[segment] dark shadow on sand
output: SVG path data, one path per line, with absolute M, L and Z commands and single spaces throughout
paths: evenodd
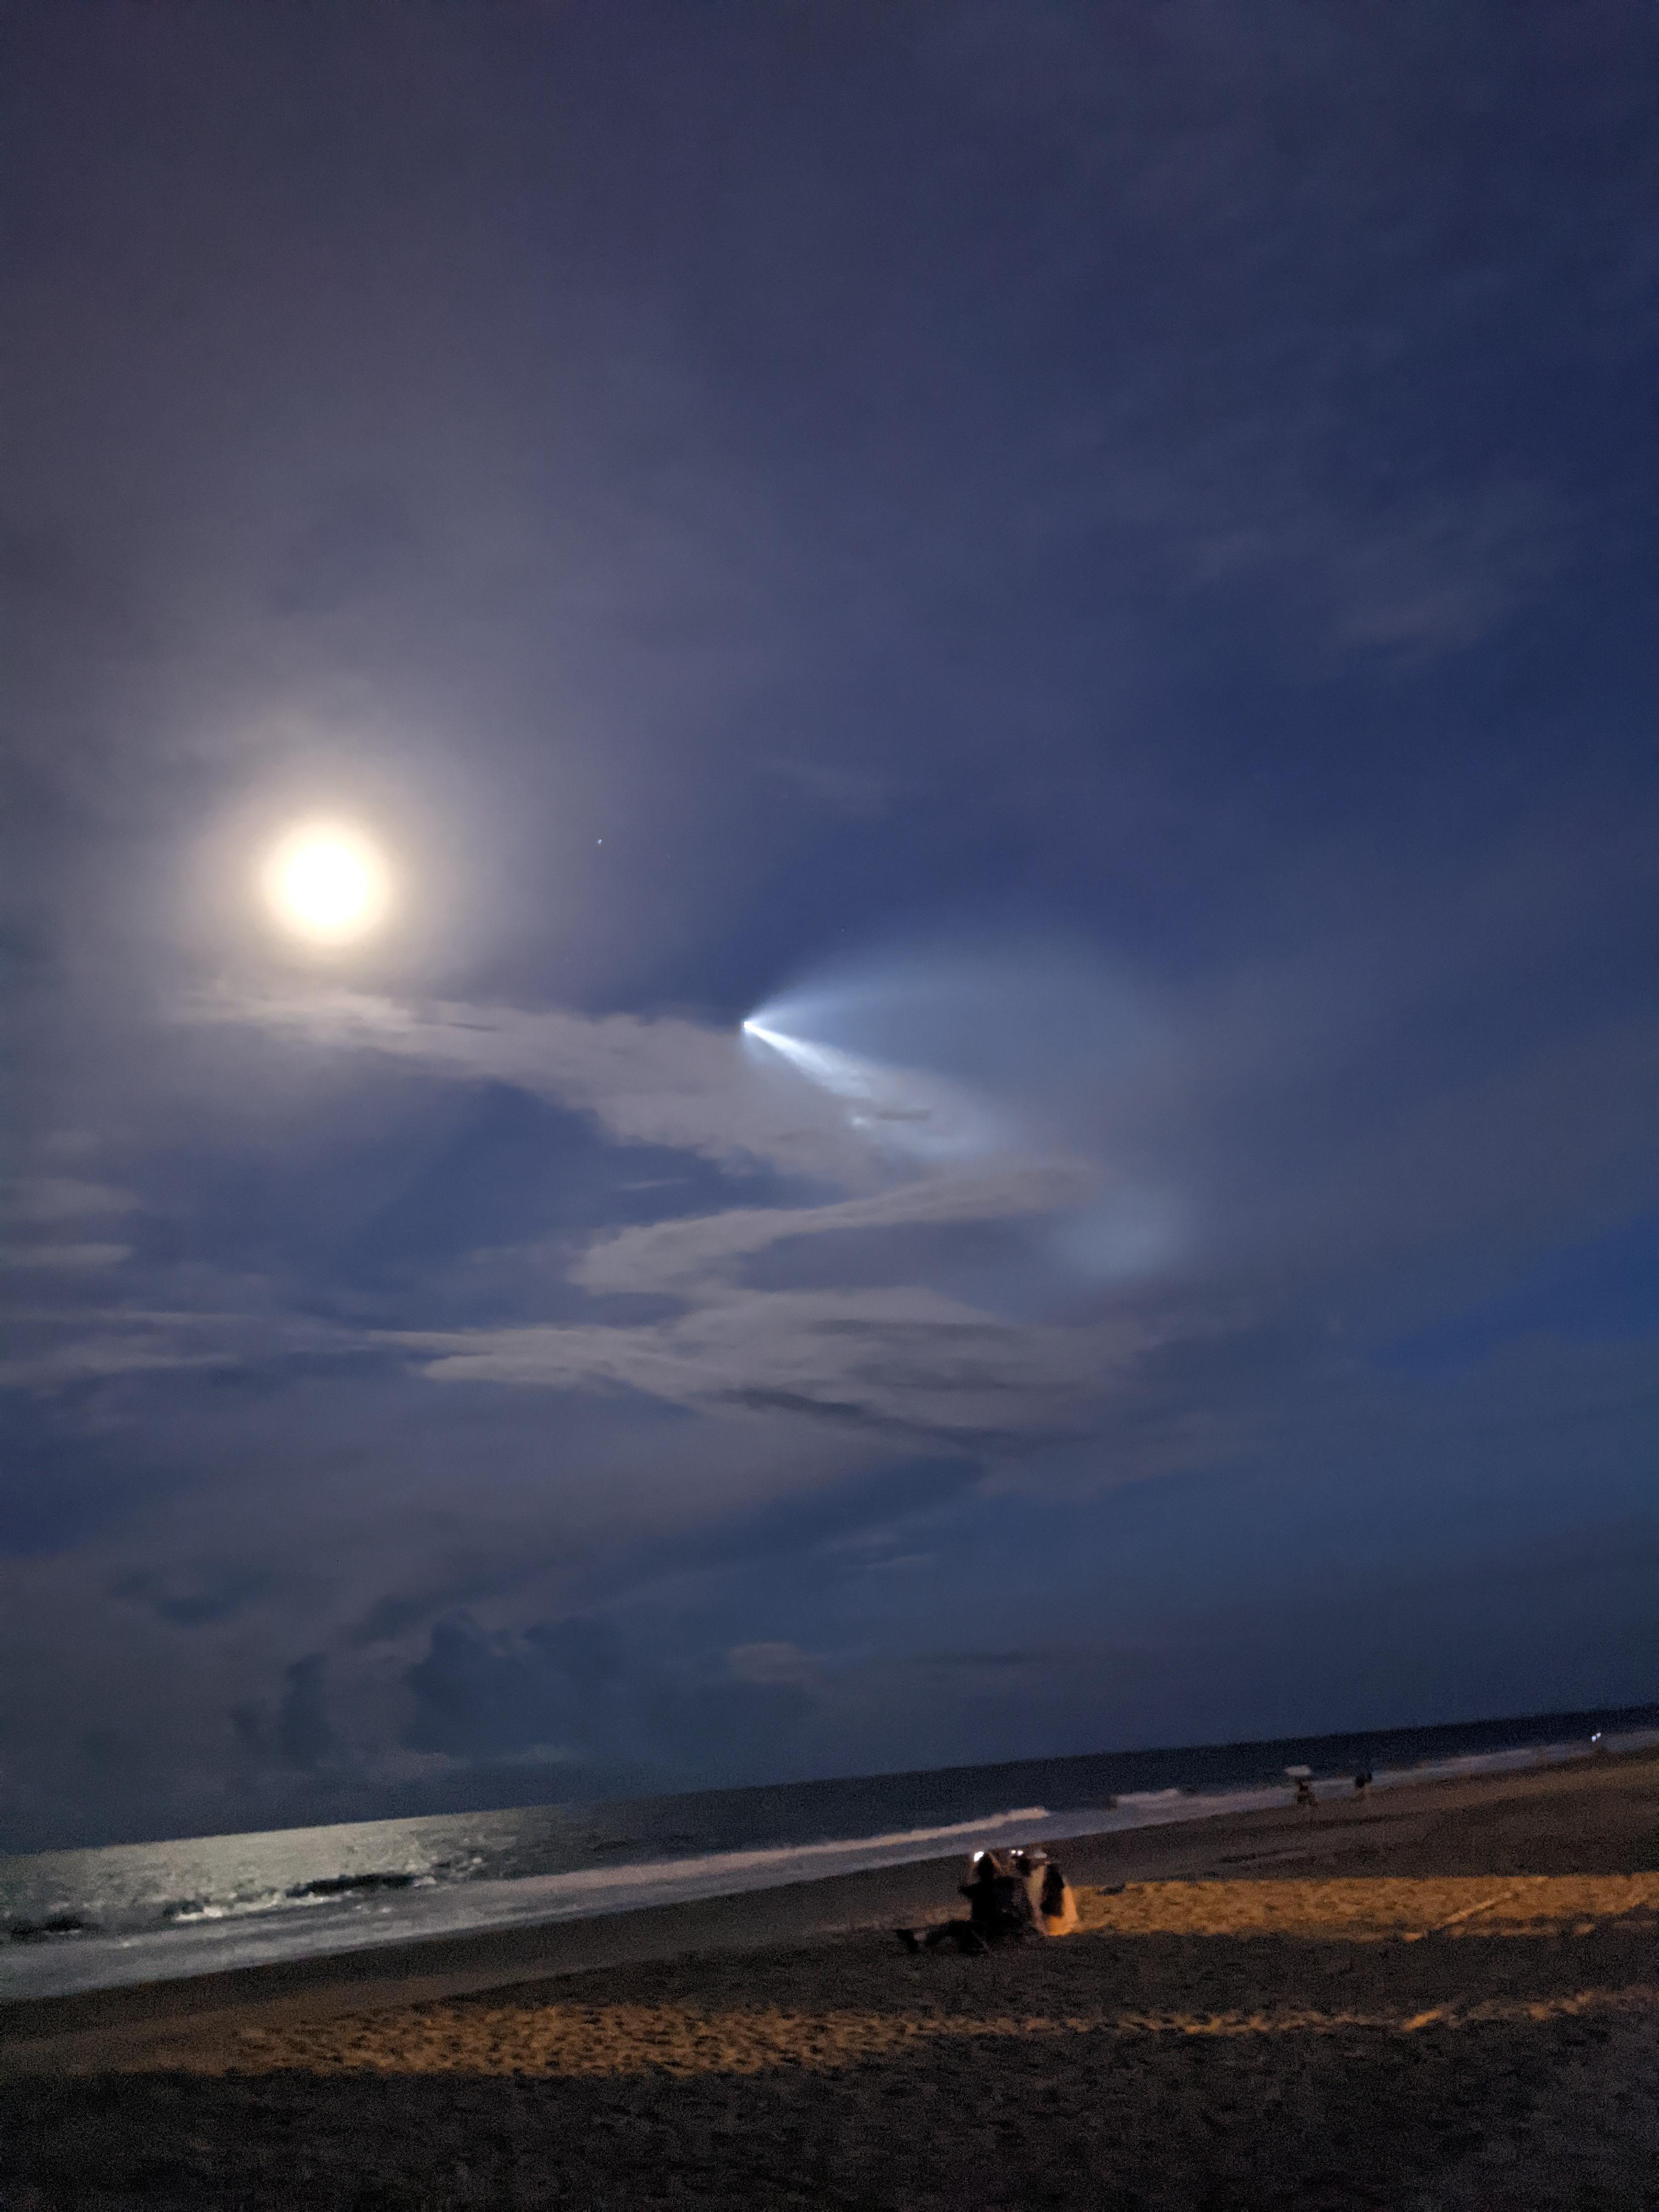
M 0 2087 L 0 2188 L 7 2212 L 221 2207 L 398 2212 L 465 2207 L 815 2206 L 933 2212 L 1053 2207 L 1066 2212 L 1280 2212 L 1280 2208 L 1397 2206 L 1526 2112 L 1538 2092 L 1617 2028 L 1617 2008 L 1516 2017 L 1528 2005 L 1628 1990 L 1650 1947 L 1616 1929 L 1571 1937 L 1377 1945 L 1212 1937 L 1097 1938 L 991 1960 L 908 1959 L 870 1937 L 802 1954 L 644 1967 L 465 2000 L 440 2008 L 461 2023 L 495 2007 L 678 2007 L 706 2016 L 743 2006 L 744 1986 L 763 1984 L 772 2003 L 787 1968 L 789 2011 L 935 2016 L 954 2026 L 877 2057 L 823 2070 L 781 2059 L 758 2072 L 633 2073 L 606 2076 L 258 2071 L 16 2080 Z M 1505 2015 L 1403 2027 L 1402 2015 L 1483 2002 Z M 1202 2033 L 1204 2014 L 1258 2014 L 1261 2027 Z M 1345 2023 L 1343 2012 L 1388 2014 L 1393 2025 Z

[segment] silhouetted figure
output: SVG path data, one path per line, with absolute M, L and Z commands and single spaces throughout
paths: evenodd
M 970 1899 L 970 1920 L 988 1944 L 1023 1942 L 1036 1932 L 1036 1917 L 1026 1882 L 995 1854 L 988 1853 L 975 1880 L 963 1889 Z
M 969 1900 L 969 1919 L 944 1923 L 919 1937 L 913 1929 L 901 1929 L 896 1931 L 908 1949 L 915 1954 L 948 1944 L 973 1955 L 1005 1945 L 1024 1942 L 1036 1932 L 1036 1917 L 1024 1881 L 990 1852 L 976 1854 L 972 1875 L 959 1892 Z
M 1042 1885 L 1047 1863 L 1046 1853 L 1040 1850 L 1016 1849 L 1010 1856 L 1010 1869 L 1024 1886 L 1035 1918 L 1040 1917 Z
M 1316 1804 L 1316 1799 L 1311 1778 L 1303 1777 L 1297 1779 L 1295 1788 L 1295 1803 L 1298 1808 L 1311 1808 Z
M 1079 1926 L 1079 1915 L 1074 1893 L 1059 1865 L 1050 1861 L 1044 1869 L 1039 1906 L 1040 1923 L 1050 1936 L 1068 1934 Z
M 1373 1778 L 1370 1770 L 1362 1770 L 1354 1776 L 1354 1786 L 1355 1793 L 1363 1797 L 1367 1794 Z

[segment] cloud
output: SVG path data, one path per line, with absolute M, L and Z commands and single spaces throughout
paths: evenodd
M 186 1629 L 209 1628 L 240 1613 L 249 1603 L 267 1595 L 274 1580 L 270 1572 L 238 1565 L 216 1573 L 208 1565 L 182 1578 L 177 1571 L 147 1571 L 125 1577 L 112 1588 L 112 1596 L 151 1607 L 159 1619 L 172 1626 Z
M 1265 510 L 1251 471 L 1237 484 L 1236 515 L 1212 508 L 1206 528 L 1194 531 L 1189 557 L 1194 580 L 1206 584 L 1290 570 L 1322 614 L 1331 645 L 1395 651 L 1408 657 L 1471 646 L 1543 593 L 1565 557 L 1572 518 L 1568 501 L 1527 483 L 1498 481 L 1455 497 L 1428 496 L 1391 502 L 1362 517 L 1306 489 L 1289 489 Z
M 294 1662 L 286 1670 L 283 1698 L 276 1718 L 275 1741 L 278 1755 L 288 1765 L 312 1768 L 321 1764 L 335 1746 L 335 1735 L 325 1709 L 324 1684 L 326 1655 L 314 1652 Z
M 1491 1258 L 1495 1206 L 1512 1216 L 1521 1241 L 1582 1205 L 1581 1191 L 1627 1174 L 1640 1149 L 1627 1107 L 1653 1044 L 1650 1021 L 1622 1019 L 1563 1054 L 1517 1021 L 1512 1044 L 1462 1067 L 1464 1010 L 1569 930 L 1593 940 L 1618 925 L 1641 867 L 1613 840 L 1596 907 L 1524 849 L 1501 850 L 1386 909 L 1361 899 L 1346 924 L 1272 959 L 1242 959 L 1157 1002 L 1085 962 L 985 946 L 893 963 L 873 951 L 835 985 L 849 1008 L 864 994 L 902 1035 L 913 1002 L 941 1052 L 964 1052 L 1046 1097 L 1043 1113 L 998 1109 L 1001 1157 L 921 1175 L 873 1152 L 834 1100 L 746 1058 L 730 1034 L 704 1024 L 322 994 L 219 999 L 210 1018 L 301 1034 L 325 1048 L 395 1054 L 445 1076 L 515 1083 L 586 1112 L 612 1141 L 680 1150 L 729 1170 L 763 1160 L 851 1193 L 818 1204 L 733 1207 L 525 1246 L 520 1255 L 586 1297 L 673 1300 L 676 1314 L 508 1316 L 469 1327 L 383 1329 L 372 1340 L 435 1382 L 548 1391 L 621 1390 L 722 1419 L 769 1417 L 938 1449 L 1019 1454 L 1105 1424 L 1135 1449 L 1097 1456 L 1144 1472 L 1224 1448 L 1237 1423 L 1207 1395 L 1227 1344 L 1314 1343 L 1310 1322 L 1340 1255 L 1347 1300 L 1416 1298 L 1423 1257 L 1470 1225 Z M 988 1298 L 929 1237 L 976 1224 L 1028 1239 L 1018 1265 L 1008 1246 Z M 1538 1130 L 1566 1122 L 1574 1133 L 1516 1200 L 1517 1164 L 1536 1151 Z M 1045 1157 L 1023 1120 L 1064 1128 L 1066 1157 Z M 854 1278 L 839 1287 L 811 1280 L 836 1250 Z
M 0 1268 L 23 1270 L 58 1269 L 94 1270 L 115 1267 L 131 1256 L 131 1246 L 88 1242 L 27 1245 L 0 1245 Z
M 570 1012 L 441 1002 L 417 1007 L 363 994 L 322 991 L 266 994 L 224 989 L 193 999 L 179 1008 L 182 1019 L 247 1025 L 299 1036 L 325 1048 L 366 1050 L 406 1059 L 453 1077 L 507 1082 L 593 1116 L 614 1140 L 631 1145 L 672 1146 L 731 1166 L 763 1162 L 776 1169 L 844 1181 L 869 1181 L 875 1172 L 871 1147 L 857 1139 L 840 1104 L 802 1081 L 765 1080 L 745 1059 L 735 1032 L 684 1019 L 617 1014 L 592 1018 Z
M 423 1371 L 435 1382 L 567 1389 L 608 1382 L 709 1413 L 787 1412 L 932 1439 L 943 1447 L 1012 1445 L 1072 1433 L 1152 1336 L 1147 1323 L 1127 1317 L 1090 1326 L 1013 1324 L 922 1286 L 859 1291 L 707 1293 L 691 1310 L 668 1321 L 635 1327 L 519 1328 L 405 1336 L 399 1340 L 428 1357 Z
M 595 1239 L 572 1265 L 570 1279 L 592 1292 L 696 1293 L 730 1271 L 731 1263 L 793 1238 L 820 1237 L 865 1230 L 891 1230 L 1040 1217 L 1073 1207 L 1091 1193 L 1097 1177 L 1083 1165 L 1044 1164 L 978 1176 L 966 1174 L 908 1182 L 879 1194 L 811 1208 L 734 1208 L 720 1214 L 647 1224 Z
M 706 1413 L 789 1414 L 912 1435 L 954 1448 L 966 1437 L 1011 1443 L 1064 1434 L 1149 1339 L 1146 1325 L 1121 1318 L 1084 1328 L 1009 1321 L 920 1284 L 817 1290 L 750 1289 L 732 1279 L 737 1262 L 779 1244 L 861 1231 L 904 1232 L 948 1224 L 1036 1218 L 1073 1205 L 1095 1182 L 1080 1166 L 1048 1165 L 911 1182 L 879 1194 L 811 1208 L 744 1209 L 629 1229 L 596 1239 L 571 1264 L 570 1279 L 589 1292 L 670 1295 L 686 1309 L 675 1316 L 635 1325 L 536 1326 L 402 1335 L 433 1381 L 558 1389 L 618 1385 Z
M 135 1194 L 98 1183 L 58 1176 L 35 1176 L 14 1181 L 6 1204 L 16 1218 L 36 1223 L 83 1220 L 88 1218 L 131 1212 L 141 1204 Z
M 729 1034 L 694 1024 L 447 1005 L 416 1009 L 365 995 L 322 993 L 277 999 L 223 998 L 191 1009 L 198 1016 L 297 1031 L 323 1047 L 395 1053 L 444 1073 L 516 1083 L 591 1113 L 613 1140 L 680 1148 L 730 1166 L 757 1160 L 856 1186 L 880 1177 L 887 1187 L 813 1206 L 742 1208 L 627 1228 L 593 1239 L 568 1263 L 568 1281 L 591 1297 L 643 1294 L 682 1302 L 678 1316 L 628 1326 L 599 1322 L 380 1333 L 374 1341 L 410 1352 L 433 1382 L 562 1389 L 610 1386 L 725 1416 L 787 1413 L 958 1446 L 963 1438 L 1030 1440 L 1067 1432 L 1140 1341 L 1143 1331 L 1121 1321 L 1088 1328 L 1012 1322 L 919 1282 L 835 1291 L 746 1288 L 732 1279 L 739 1262 L 775 1248 L 859 1234 L 903 1237 L 957 1224 L 1033 1222 L 1075 1207 L 1095 1190 L 1098 1173 L 1083 1161 L 1034 1160 L 898 1181 L 842 1105 L 789 1071 L 754 1064 Z
M 763 1741 L 775 1757 L 782 1737 L 811 1713 L 823 1670 L 790 1644 L 753 1644 L 675 1663 L 626 1643 L 613 1622 L 593 1615 L 532 1623 L 520 1631 L 489 1632 L 463 1617 L 436 1623 L 425 1655 L 404 1671 L 413 1708 L 403 1740 L 410 1750 L 439 1752 L 475 1765 L 493 1760 L 588 1770 L 585 1787 L 630 1772 L 669 1776 L 684 1765 L 690 1746 L 718 1741 L 751 1755 Z
M 427 1654 L 404 1672 L 415 1711 L 403 1738 L 408 1747 L 474 1759 L 519 1755 L 534 1748 L 544 1759 L 572 1759 L 614 1729 L 614 1718 L 605 1711 L 622 1668 L 611 1625 L 592 1620 L 544 1624 L 514 1634 L 487 1634 L 465 1620 L 453 1619 L 434 1625 Z
M 52 1310 L 16 1317 L 13 1356 L 0 1362 L 0 1386 L 50 1392 L 73 1383 L 172 1371 L 272 1368 L 310 1359 L 336 1359 L 373 1353 L 375 1340 L 369 1331 L 334 1325 L 301 1314 L 272 1311 L 269 1299 L 246 1291 L 241 1310 L 187 1310 L 159 1311 L 139 1307 Z M 212 1286 L 222 1294 L 231 1286 L 222 1282 Z
M 805 1651 L 791 1641 L 782 1640 L 738 1644 L 729 1649 L 726 1657 L 733 1680 L 759 1685 L 815 1687 L 824 1674 L 823 1659 Z
M 46 1233 L 39 1241 L 0 1243 L 0 1269 L 20 1271 L 96 1271 L 118 1266 L 131 1256 L 131 1245 L 88 1238 L 83 1233 L 65 1235 L 64 1231 L 82 1231 L 88 1223 L 137 1211 L 141 1201 L 129 1191 L 70 1177 L 40 1176 L 13 1179 L 0 1210 L 11 1218 Z
M 51 1390 L 75 1382 L 108 1380 L 119 1376 L 161 1370 L 208 1370 L 240 1365 L 246 1355 L 230 1347 L 204 1351 L 179 1341 L 176 1337 L 142 1328 L 128 1333 L 88 1334 L 78 1329 L 67 1342 L 0 1362 L 0 1387 Z
M 1531 307 L 1553 289 L 1574 297 L 1577 358 L 1628 355 L 1632 297 L 1652 248 L 1628 202 L 1603 181 L 1648 127 L 1617 54 L 1624 28 L 1585 42 L 1538 12 L 1496 43 L 1474 15 L 1406 6 L 1370 16 L 1352 43 L 1291 0 L 1236 17 L 1201 3 L 1166 8 L 1139 26 L 1130 51 L 1085 11 L 965 6 L 942 11 L 916 41 L 925 60 L 992 135 L 1037 133 L 1074 188 L 1114 208 L 1115 295 L 1139 301 L 1107 378 L 1054 375 L 1041 434 L 1024 441 L 1024 477 L 1048 487 L 1045 520 L 1082 538 L 1108 518 L 1186 591 L 1244 593 L 1298 658 L 1384 651 L 1408 660 L 1466 649 L 1538 602 L 1617 514 L 1626 527 L 1638 514 L 1629 487 L 1587 499 L 1581 440 L 1562 441 L 1516 394 L 1560 374 L 1559 341 L 1537 348 Z M 1533 87 L 1553 84 L 1552 144 L 1598 209 L 1571 216 L 1541 167 L 1515 164 L 1495 118 L 1525 115 Z M 1074 280 L 1061 261 L 1049 280 L 1002 264 L 994 233 L 981 256 L 982 281 L 1020 284 L 1031 331 L 1064 330 Z M 1460 385 L 1488 350 L 1506 369 L 1479 428 Z M 1444 208 L 1455 190 L 1461 222 L 1449 233 Z

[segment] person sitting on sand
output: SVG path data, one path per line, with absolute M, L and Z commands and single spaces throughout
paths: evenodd
M 1048 1860 L 1043 1869 L 1042 1889 L 1039 1902 L 1039 1924 L 1049 1936 L 1063 1936 L 1075 1931 L 1080 1923 L 1074 1892 L 1057 1863 Z
M 1038 1933 L 1053 1936 L 1072 1932 L 1079 1923 L 1075 1898 L 1060 1869 L 1041 1847 L 1012 1853 L 1012 1869 L 1024 1884 Z
M 988 1944 L 1024 1942 L 1035 1932 L 1035 1915 L 1024 1881 L 997 1854 L 987 1851 L 969 1883 L 963 1886 L 963 1893 L 969 1898 L 971 1922 Z
M 1010 1854 L 1010 1869 L 1021 1881 L 1024 1887 L 1035 1917 L 1040 1913 L 1040 1903 L 1047 1854 L 1039 1848 L 1032 1849 L 1018 1848 Z
M 970 1880 L 960 1887 L 969 1905 L 969 1919 L 944 1923 L 919 1937 L 914 1929 L 902 1928 L 895 1932 L 912 1954 L 951 1943 L 966 1954 L 976 1954 L 1005 1944 L 1022 1942 L 1036 1932 L 1036 1917 L 1024 1881 L 989 1851 L 975 1854 Z

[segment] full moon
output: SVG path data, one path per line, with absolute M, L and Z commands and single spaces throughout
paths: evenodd
M 340 824 L 317 823 L 297 828 L 281 839 L 268 857 L 262 877 L 266 900 L 276 918 L 289 930 L 319 945 L 343 943 L 367 933 L 383 919 L 391 902 L 391 882 L 387 868 L 377 848 L 360 833 Z

